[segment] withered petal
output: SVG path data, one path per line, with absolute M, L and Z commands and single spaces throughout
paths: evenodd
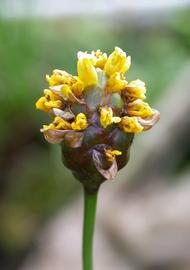
M 75 116 L 69 108 L 67 108 L 64 110 L 59 109 L 55 108 L 52 109 L 52 110 L 55 116 L 58 116 L 65 120 L 71 120 L 75 118 Z
M 70 130 L 54 130 L 48 129 L 50 130 L 45 130 L 41 129 L 41 131 L 44 135 L 45 139 L 50 143 L 55 144 L 61 143 L 64 139 L 65 134 L 68 132 L 70 132 Z
M 61 91 L 62 86 L 63 88 L 63 84 L 59 85 L 50 86 L 49 89 L 59 96 L 62 97 L 64 97 L 63 93 Z
M 138 100 L 135 100 L 131 102 L 130 101 L 127 105 L 127 107 L 133 107 L 133 106 L 138 104 L 142 102 L 142 100 L 140 99 L 136 99 Z
M 160 118 L 160 114 L 159 111 L 158 111 L 154 109 L 153 108 L 154 114 L 152 116 L 145 119 L 144 119 L 140 117 L 138 117 L 138 121 L 143 127 L 144 128 L 143 131 L 146 131 L 150 129 L 158 122 Z
M 77 148 L 81 147 L 84 135 L 84 133 L 83 132 L 71 131 L 69 133 L 68 131 L 65 135 L 64 139 L 66 144 L 72 148 Z
M 92 152 L 92 156 L 94 164 L 99 173 L 107 180 L 113 180 L 115 177 L 118 171 L 118 168 L 116 160 L 112 160 L 114 161 L 112 162 L 110 167 L 108 169 L 104 169 L 102 168 L 101 153 L 94 149 Z

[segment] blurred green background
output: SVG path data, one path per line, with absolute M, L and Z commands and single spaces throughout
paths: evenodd
M 164 13 L 155 18 L 153 16 L 148 19 L 149 13 L 143 17 L 139 15 L 130 20 L 124 12 L 119 15 L 114 14 L 104 16 L 96 14 L 91 15 L 50 17 L 8 18 L 1 16 L 0 21 L 0 221 L 0 269 L 16 269 L 26 255 L 31 250 L 41 226 L 63 206 L 68 204 L 72 198 L 80 192 L 80 186 L 73 178 L 71 174 L 61 163 L 59 146 L 49 145 L 44 139 L 39 130 L 42 124 L 49 123 L 49 119 L 44 113 L 35 110 L 35 102 L 42 94 L 42 90 L 46 87 L 45 74 L 50 74 L 54 68 L 63 69 L 74 74 L 76 73 L 76 54 L 78 50 L 87 51 L 99 49 L 110 53 L 116 45 L 132 56 L 132 66 L 127 76 L 128 80 L 139 78 L 146 82 L 148 90 L 148 100 L 154 103 L 164 99 L 165 89 L 178 75 L 180 69 L 186 63 L 190 56 L 190 9 L 175 9 Z M 184 162 L 189 161 L 189 156 Z

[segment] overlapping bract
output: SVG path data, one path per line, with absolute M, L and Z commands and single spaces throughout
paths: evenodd
M 73 76 L 64 71 L 56 69 L 51 76 L 47 75 L 46 78 L 49 84 L 49 88 L 44 90 L 44 96 L 39 99 L 36 103 L 36 108 L 48 113 L 53 117 L 53 121 L 48 125 L 44 125 L 41 130 L 49 143 L 62 143 L 63 155 L 64 164 L 72 170 L 74 174 L 79 180 L 88 178 L 90 173 L 94 178 L 96 183 L 109 179 L 114 178 L 117 170 L 121 168 L 126 164 L 129 152 L 129 148 L 133 138 L 134 134 L 150 129 L 159 119 L 159 112 L 151 108 L 148 103 L 144 102 L 146 98 L 146 88 L 144 82 L 138 79 L 128 83 L 125 78 L 125 74 L 128 70 L 131 64 L 131 58 L 117 46 L 114 51 L 108 56 L 99 50 L 90 53 L 84 52 L 79 52 L 78 57 L 77 68 L 78 76 Z M 88 168 L 82 168 L 88 163 Z

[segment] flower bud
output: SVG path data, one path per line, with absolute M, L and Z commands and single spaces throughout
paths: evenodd
M 95 61 L 94 58 L 86 53 L 79 52 L 78 55 L 78 60 L 77 67 L 78 75 L 80 79 L 84 84 L 84 86 L 85 88 L 91 86 L 96 85 L 98 81 L 98 78 L 96 69 L 94 65 L 95 65 Z
M 126 53 L 122 51 L 119 47 L 115 47 L 115 49 L 113 53 L 109 56 L 104 68 L 105 73 L 109 76 L 110 76 L 117 72 L 122 73 L 123 73 L 127 72 L 131 64 L 131 60 L 130 56 L 126 56 Z

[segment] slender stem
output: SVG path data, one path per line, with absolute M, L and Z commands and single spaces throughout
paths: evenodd
M 98 191 L 94 193 L 89 193 L 84 187 L 84 211 L 83 230 L 83 270 L 93 270 L 93 239 L 95 220 L 96 213 L 97 197 Z

